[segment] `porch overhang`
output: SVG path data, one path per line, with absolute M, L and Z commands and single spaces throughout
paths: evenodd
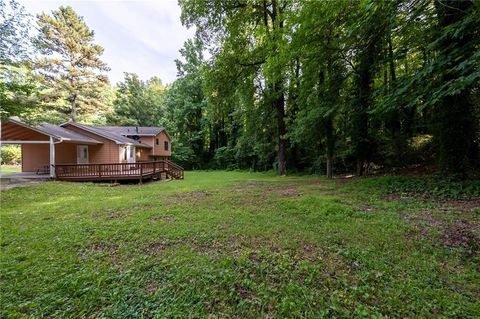
M 1 123 L 1 128 L 0 145 L 7 144 L 49 144 L 49 170 L 51 178 L 55 177 L 55 172 L 54 168 L 55 162 L 55 144 L 62 143 L 69 143 L 93 145 L 103 144 L 103 142 L 94 139 L 58 126 L 46 123 L 43 123 L 37 126 L 27 124 L 14 116 L 6 121 Z

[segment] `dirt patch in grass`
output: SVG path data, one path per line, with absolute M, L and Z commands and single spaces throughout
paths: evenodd
M 469 254 L 473 254 L 480 255 L 480 225 L 476 225 L 469 222 L 463 221 L 457 221 L 449 225 L 444 226 L 442 241 L 446 246 L 456 248 L 462 248 Z
M 315 262 L 321 261 L 329 258 L 330 253 L 319 247 L 311 243 L 303 241 L 298 242 L 297 246 L 293 247 L 283 247 L 274 240 L 267 238 L 254 238 L 239 236 L 235 237 L 221 238 L 209 241 L 201 242 L 191 242 L 195 250 L 200 253 L 205 254 L 213 258 L 217 258 L 223 256 L 228 256 L 237 258 L 246 253 L 251 261 L 256 264 L 262 263 L 262 253 L 283 254 L 287 254 L 296 262 L 302 261 Z
M 259 182 L 248 182 L 236 186 L 233 190 L 235 192 L 239 192 L 244 193 L 250 195 L 261 195 L 265 196 L 273 194 L 283 197 L 298 196 L 302 195 L 302 193 L 295 185 L 297 184 L 291 182 L 283 183 L 279 185 L 271 183 Z
M 99 252 L 102 253 L 106 252 L 109 253 L 116 253 L 118 250 L 118 245 L 114 243 L 104 242 L 95 242 L 97 243 L 92 243 L 88 245 L 85 251 L 97 253 Z
M 360 177 L 352 175 L 341 175 L 343 176 L 339 176 L 333 179 L 337 184 L 344 185 L 349 183 L 357 179 L 361 178 L 363 177 Z
M 92 256 L 98 254 L 107 256 L 110 260 L 112 264 L 118 265 L 121 264 L 118 257 L 119 249 L 119 245 L 115 243 L 109 242 L 94 242 L 87 245 L 84 249 L 79 252 L 79 256 L 81 260 L 86 260 Z
M 480 220 L 471 216 L 464 218 L 462 211 L 458 211 L 455 215 L 449 210 L 444 211 L 437 209 L 437 213 L 427 209 L 418 212 L 414 212 L 404 216 L 404 218 L 410 225 L 414 226 L 414 231 L 407 233 L 407 238 L 414 240 L 420 238 L 424 239 L 429 238 L 441 243 L 446 247 L 455 248 L 460 248 L 469 256 L 480 255 Z
M 149 220 L 151 223 L 155 223 L 160 222 L 169 224 L 174 222 L 176 219 L 174 216 L 170 215 L 164 215 L 160 216 L 151 216 L 149 219 Z
M 108 219 L 117 219 L 122 218 L 130 214 L 129 210 L 127 211 L 123 211 L 119 210 L 121 211 L 109 211 L 106 215 Z
M 213 193 L 206 191 L 200 190 L 198 191 L 186 192 L 174 193 L 176 194 L 166 196 L 162 202 L 167 204 L 171 203 L 175 204 L 180 203 L 196 203 L 196 202 L 205 200 L 212 195 L 213 195 Z
M 114 209 L 107 209 L 103 211 L 97 212 L 92 213 L 92 218 L 96 219 L 101 218 L 112 219 L 119 219 L 124 218 L 133 214 L 156 207 L 155 205 L 147 204 L 145 205 L 137 206 L 124 208 Z
M 238 283 L 235 284 L 235 289 L 240 298 L 244 300 L 250 300 L 257 299 L 256 295 L 249 289 L 245 287 Z
M 387 201 L 404 201 L 419 200 L 428 203 L 432 203 L 436 205 L 436 209 L 446 210 L 461 211 L 470 211 L 476 209 L 480 209 L 480 198 L 466 199 L 446 199 L 436 198 L 429 195 L 425 193 L 417 194 L 405 194 L 392 193 L 384 196 L 383 195 L 383 199 Z
M 458 209 L 463 211 L 476 209 L 480 209 L 480 198 L 476 199 L 468 200 L 450 200 L 445 202 L 445 205 L 455 210 L 459 210 Z
M 157 255 L 161 254 L 167 249 L 174 246 L 178 245 L 180 242 L 175 240 L 171 240 L 166 239 L 158 241 L 157 241 L 146 243 L 146 244 L 142 246 L 142 251 L 147 254 L 150 255 Z
M 283 188 L 285 189 L 281 189 L 277 192 L 280 196 L 284 197 L 297 196 L 303 195 L 302 194 L 298 189 L 294 188 Z
M 149 295 L 153 295 L 160 289 L 160 285 L 159 283 L 154 281 L 149 281 L 144 288 L 144 292 Z

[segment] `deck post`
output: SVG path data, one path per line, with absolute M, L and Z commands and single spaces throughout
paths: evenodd
M 139 183 L 142 184 L 143 180 L 143 163 L 140 163 L 140 179 Z
M 50 135 L 49 147 L 50 145 L 50 165 L 49 169 L 50 175 L 51 178 L 55 178 L 55 146 L 52 135 L 51 137 Z

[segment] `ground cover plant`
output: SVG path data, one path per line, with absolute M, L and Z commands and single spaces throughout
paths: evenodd
M 1 318 L 166 318 L 173 317 L 206 318 L 476 318 L 480 312 L 479 200 L 471 197 L 467 200 L 416 197 L 407 192 L 394 193 L 385 186 L 400 182 L 405 177 L 384 177 L 330 180 L 313 176 L 277 177 L 272 173 L 216 172 L 186 172 L 186 180 L 111 187 L 101 184 L 52 182 L 10 189 L 1 193 Z

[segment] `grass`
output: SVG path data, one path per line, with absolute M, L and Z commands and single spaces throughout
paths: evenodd
M 21 166 L 15 165 L 1 165 L 0 168 L 0 172 L 1 174 L 5 174 L 21 172 Z
M 480 212 L 479 207 L 421 200 L 408 197 L 385 195 L 384 185 L 390 183 L 389 178 L 375 178 L 339 183 L 316 177 L 277 177 L 267 173 L 225 172 L 187 172 L 185 180 L 113 187 L 96 184 L 51 182 L 8 190 L 1 194 L 1 265 L 1 318 L 233 318 L 476 318 L 480 313 L 480 268 L 476 234 Z M 463 237 L 459 239 L 447 231 L 462 224 Z

